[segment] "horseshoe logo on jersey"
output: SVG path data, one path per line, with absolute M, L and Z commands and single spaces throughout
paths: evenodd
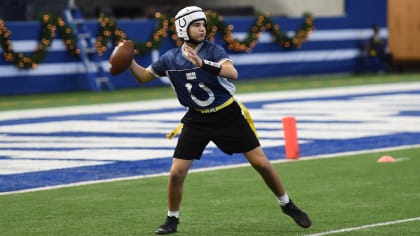
M 210 105 L 214 102 L 215 98 L 213 91 L 207 87 L 204 83 L 205 82 L 200 82 L 198 85 L 199 87 L 207 93 L 209 97 L 205 100 L 201 100 L 192 94 L 192 84 L 190 83 L 186 83 L 185 86 L 190 94 L 191 95 L 191 99 L 197 104 L 202 107 L 205 107 Z

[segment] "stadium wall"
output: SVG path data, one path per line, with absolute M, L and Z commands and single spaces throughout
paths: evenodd
M 269 77 L 337 73 L 353 73 L 369 70 L 369 65 L 362 64 L 360 58 L 360 49 L 372 32 L 371 28 L 375 23 L 381 27 L 381 36 L 386 42 L 387 36 L 386 0 L 346 0 L 345 5 L 346 14 L 341 17 L 315 17 L 314 23 L 315 29 L 301 49 L 286 50 L 273 42 L 269 33 L 262 33 L 258 43 L 251 53 L 236 53 L 228 51 L 238 70 L 241 79 L 255 79 Z M 67 52 L 62 40 L 57 33 L 48 54 L 46 60 L 35 69 L 21 70 L 10 64 L 1 56 L 0 61 L 0 94 L 4 95 L 19 94 L 59 92 L 86 90 L 90 89 L 88 81 L 84 73 L 84 67 L 78 58 L 71 55 Z M 35 49 L 38 41 L 40 22 L 5 22 L 7 27 L 13 33 L 11 37 L 15 51 L 19 51 L 28 55 Z M 117 25 L 127 34 L 127 38 L 141 42 L 147 41 L 154 30 L 155 21 L 146 19 L 139 19 L 135 20 L 118 20 Z M 119 75 L 110 77 L 115 89 L 163 85 L 168 82 L 164 77 L 147 84 L 137 84 L 127 71 Z M 244 38 L 250 27 L 255 21 L 255 17 L 224 17 L 225 23 L 235 25 L 235 38 Z M 141 55 L 135 58 L 140 64 L 147 66 L 161 54 L 176 45 L 171 39 L 167 38 L 161 48 L 145 55 Z M 302 23 L 303 18 L 273 17 L 273 21 L 280 25 L 281 29 L 292 34 Z M 97 21 L 87 21 L 93 36 L 97 34 L 99 26 Z M 111 53 L 109 49 L 103 56 L 103 66 L 107 69 L 107 59 Z

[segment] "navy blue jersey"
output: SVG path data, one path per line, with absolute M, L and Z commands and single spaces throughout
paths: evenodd
M 204 109 L 217 107 L 233 96 L 236 87 L 228 79 L 217 76 L 198 67 L 189 61 L 184 53 L 183 46 L 169 50 L 165 53 L 155 62 L 150 65 L 148 69 L 153 73 L 155 77 L 168 76 L 179 101 L 183 106 L 196 109 Z M 200 58 L 215 62 L 221 63 L 230 60 L 225 50 L 221 46 L 204 40 L 196 49 L 197 54 Z

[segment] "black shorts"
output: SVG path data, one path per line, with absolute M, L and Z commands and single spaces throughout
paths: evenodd
M 242 153 L 247 152 L 259 146 L 260 144 L 258 139 L 243 115 L 240 106 L 235 102 L 223 109 L 213 113 L 203 113 L 190 109 L 181 120 L 184 125 L 179 137 L 177 145 L 174 152 L 174 157 L 187 160 L 200 159 L 203 152 L 208 143 L 211 141 L 224 152 L 230 155 L 234 153 Z

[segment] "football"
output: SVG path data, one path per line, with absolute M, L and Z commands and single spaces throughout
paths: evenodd
M 117 45 L 110 56 L 109 61 L 109 70 L 112 75 L 116 75 L 121 73 L 125 71 L 130 65 L 133 59 L 135 54 L 134 45 L 132 41 L 130 40 L 125 40 Z

